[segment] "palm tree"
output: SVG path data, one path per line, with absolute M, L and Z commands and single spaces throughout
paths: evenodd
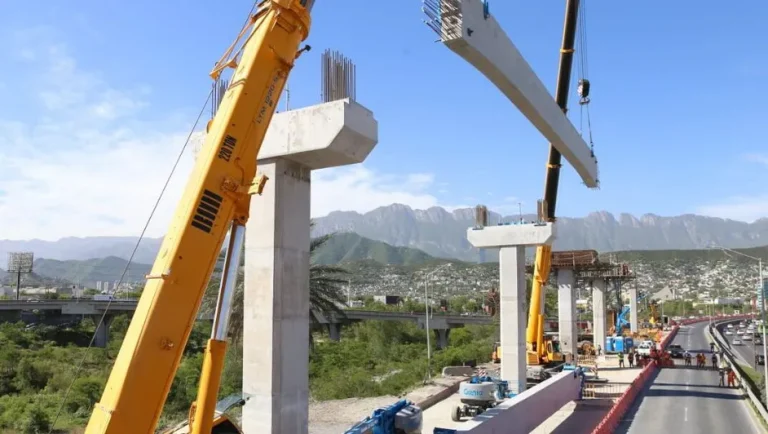
M 346 300 L 341 286 L 349 281 L 343 277 L 350 273 L 343 268 L 329 265 L 310 264 L 309 276 L 310 309 L 318 312 L 335 314 L 344 317 L 344 310 L 340 307 Z M 229 334 L 233 342 L 239 342 L 242 337 L 243 322 L 244 276 L 242 265 L 239 271 L 237 287 L 233 296 L 229 327 Z M 214 312 L 216 304 L 220 280 L 219 279 L 220 273 L 216 273 L 210 281 L 201 307 L 201 312 Z M 310 250 L 311 259 L 319 250 L 334 234 L 329 234 L 311 239 Z M 315 317 L 310 314 L 310 321 L 316 326 Z M 315 222 L 310 222 L 311 228 Z M 310 343 L 313 343 L 310 334 Z

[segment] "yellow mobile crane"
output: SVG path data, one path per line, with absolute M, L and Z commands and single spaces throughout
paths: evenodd
M 527 352 L 528 376 L 538 380 L 545 376 L 544 369 L 549 364 L 564 360 L 556 342 L 544 335 L 544 313 L 543 292 L 549 276 L 552 256 L 551 245 L 537 246 L 526 336 Z M 559 107 L 565 112 L 567 111 L 568 96 L 573 59 L 575 35 L 578 18 L 579 0 L 567 0 L 564 26 L 555 99 Z M 554 223 L 561 161 L 561 153 L 550 143 L 545 185 L 544 198 L 539 203 L 538 212 L 539 220 Z M 583 99 L 587 97 L 589 90 L 589 82 L 583 79 L 579 88 Z
M 313 0 L 267 0 L 259 3 L 238 37 L 209 75 L 216 81 L 227 66 L 235 70 L 214 118 L 208 123 L 206 139 L 151 271 L 100 401 L 96 404 L 85 433 L 134 434 L 154 432 L 196 317 L 204 293 L 228 230 L 230 235 L 211 337 L 206 347 L 197 400 L 190 411 L 191 433 L 208 434 L 213 432 L 215 408 L 226 347 L 228 316 L 237 273 L 245 225 L 249 215 L 250 195 L 260 193 L 267 178 L 255 176 L 257 156 L 283 87 L 296 59 L 310 46 L 299 50 L 300 43 L 308 37 Z M 240 433 L 239 429 L 223 415 L 217 415 L 215 433 Z

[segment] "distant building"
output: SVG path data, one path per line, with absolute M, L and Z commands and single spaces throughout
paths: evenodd
M 102 289 L 102 281 L 97 281 L 96 284 L 96 289 L 97 291 L 101 291 Z
M 108 281 L 103 281 L 102 284 L 101 292 L 104 293 L 108 293 L 109 291 L 110 286 Z
M 741 298 L 728 298 L 722 297 L 724 298 L 715 298 L 714 300 L 714 304 L 719 305 L 726 305 L 739 306 L 743 305 L 743 299 Z
M 383 303 L 387 305 L 396 305 L 401 304 L 402 300 L 400 296 L 390 295 L 377 295 L 373 297 L 375 301 Z

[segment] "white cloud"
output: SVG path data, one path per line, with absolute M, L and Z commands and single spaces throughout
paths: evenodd
M 752 153 L 754 154 L 749 154 L 745 155 L 745 159 L 748 161 L 768 166 L 768 155 L 766 154 L 762 154 Z
M 44 31 L 26 32 L 28 44 L 16 48 L 14 59 L 25 65 L 34 86 L 17 90 L 36 105 L 31 119 L 0 118 L 0 239 L 56 239 L 69 236 L 135 236 L 140 233 L 186 137 L 188 125 L 179 122 L 175 115 L 159 116 L 149 111 L 150 90 L 145 86 L 119 88 L 103 79 L 98 73 L 84 70 L 63 44 L 45 42 L 57 40 Z M 399 176 L 381 173 L 362 166 L 322 170 L 313 174 L 312 216 L 321 216 L 335 210 L 369 211 L 379 206 L 400 203 L 416 208 L 426 208 L 439 204 L 429 190 L 437 187 L 432 173 L 416 173 Z M 165 233 L 192 167 L 196 145 L 191 143 L 147 231 L 147 236 L 161 236 Z M 142 120 L 142 116 L 157 117 L 150 122 Z
M 768 217 L 768 195 L 751 197 L 734 197 L 729 200 L 722 203 L 702 206 L 697 209 L 698 214 L 749 222 L 753 222 L 761 218 Z

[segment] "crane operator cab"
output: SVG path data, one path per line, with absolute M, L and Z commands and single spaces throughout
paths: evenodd
M 548 362 L 560 362 L 564 360 L 561 350 L 559 342 L 550 338 L 546 340 L 545 346 L 547 355 Z
M 240 428 L 228 417 L 226 413 L 234 408 L 243 406 L 247 400 L 242 395 L 236 394 L 225 397 L 216 404 L 214 416 L 213 427 L 211 434 L 242 434 Z M 161 433 L 164 434 L 189 434 L 191 431 L 190 424 L 190 420 L 185 420 L 172 428 Z M 190 417 L 194 415 L 195 410 L 193 407 L 190 411 Z

